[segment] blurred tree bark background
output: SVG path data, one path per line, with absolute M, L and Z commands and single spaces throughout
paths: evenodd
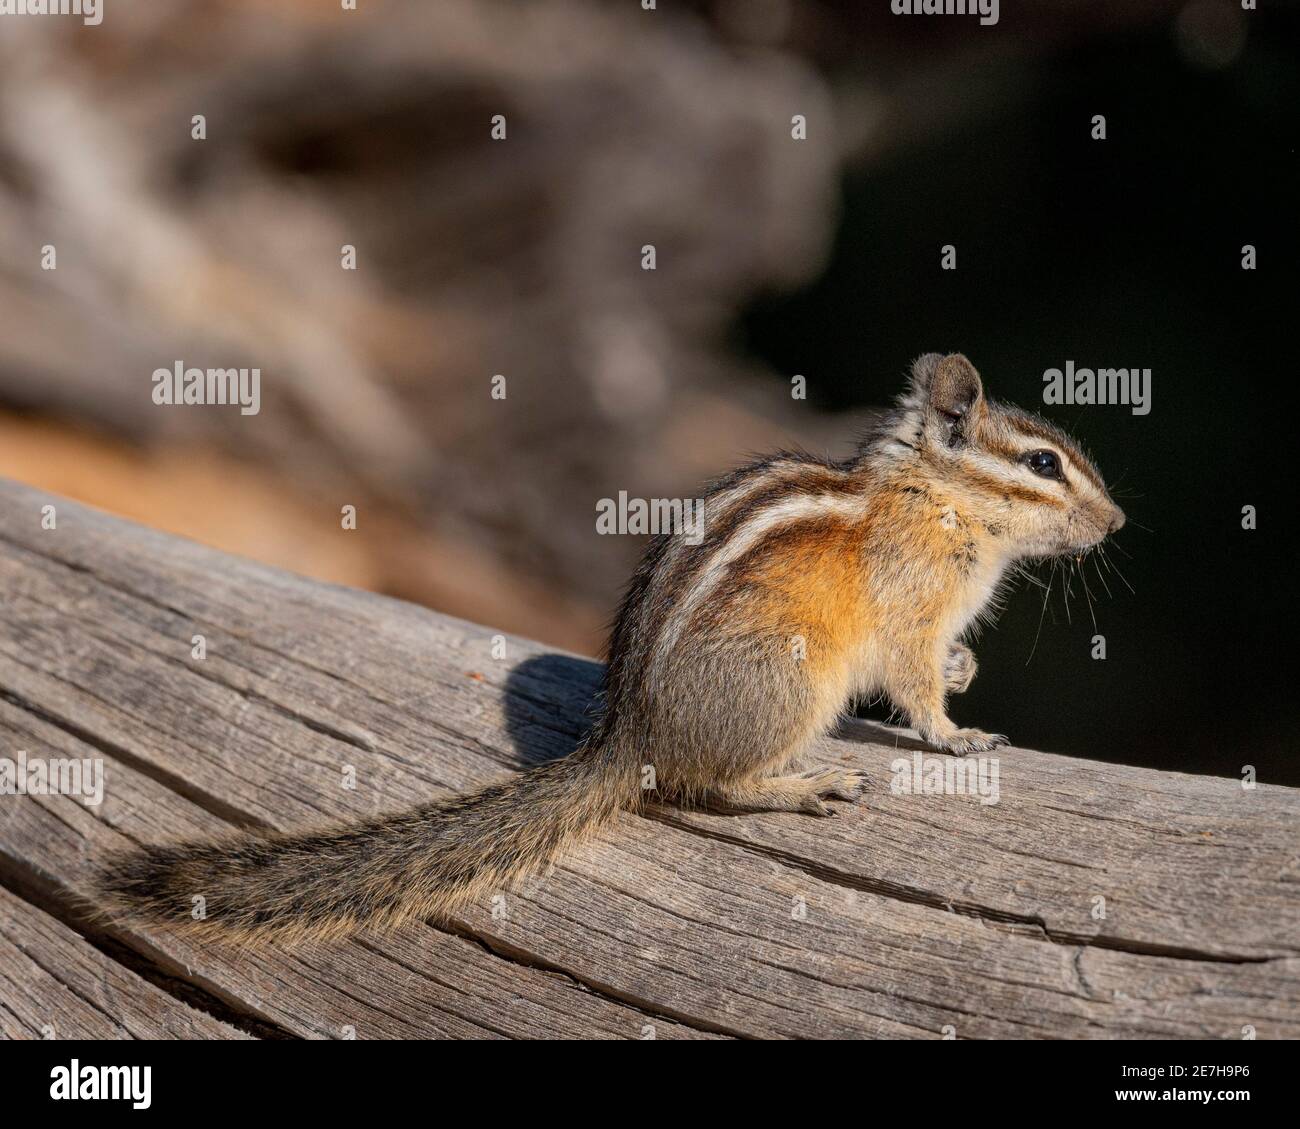
M 749 452 L 786 444 L 842 450 L 851 428 L 800 403 L 733 339 L 738 312 L 755 297 L 808 283 L 822 268 L 837 226 L 840 178 L 1016 93 L 980 78 L 988 58 L 1035 54 L 1104 26 L 1160 19 L 1176 6 L 1156 0 L 1049 0 L 1021 6 L 999 35 L 973 38 L 950 20 L 895 19 L 886 4 L 741 0 L 686 5 L 540 0 L 362 0 L 354 13 L 332 0 L 110 0 L 99 28 L 68 18 L 6 19 L 0 37 L 0 472 L 225 548 L 592 652 L 641 541 L 592 536 L 600 497 L 683 497 Z M 150 373 L 181 360 L 187 366 L 261 368 L 262 412 L 154 406 Z M 357 532 L 340 530 L 339 510 L 358 506 Z M 356 246 L 358 270 L 340 269 L 343 245 Z M 808 119 L 807 141 L 791 140 L 794 114 Z M 57 270 L 41 270 L 42 246 L 57 248 Z M 641 270 L 645 244 L 656 247 L 656 271 Z M 489 136 L 495 114 L 507 120 L 506 140 Z M 495 375 L 506 377 L 507 399 L 490 396 Z M 207 138 L 192 139 L 191 118 L 202 114 Z

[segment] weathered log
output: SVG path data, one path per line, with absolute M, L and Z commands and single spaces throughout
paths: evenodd
M 318 583 L 213 551 L 12 483 L 0 483 L 0 756 L 100 758 L 106 781 L 101 805 L 70 795 L 0 796 L 0 882 L 23 900 L 0 899 L 0 1011 L 7 1033 L 37 1034 L 44 1013 L 67 1035 L 130 1031 L 141 1014 L 171 1035 L 282 1034 L 307 1037 L 600 1036 L 1208 1037 L 1300 1037 L 1300 790 L 1097 763 L 1016 748 L 1001 753 L 996 804 L 969 794 L 904 795 L 892 789 L 896 764 L 922 748 L 908 732 L 855 721 L 821 744 L 825 759 L 864 769 L 873 783 L 864 801 L 827 820 L 796 814 L 731 816 L 666 808 L 621 818 L 546 874 L 505 892 L 444 929 L 427 926 L 335 944 L 255 951 L 194 942 L 165 930 L 90 923 L 91 866 L 112 849 L 244 827 L 289 828 L 395 810 L 482 784 L 572 748 L 587 720 L 600 666 L 395 600 Z M 31 931 L 32 903 L 64 920 L 46 933 L 85 958 L 46 963 L 46 976 L 26 977 L 13 954 Z M 178 1022 L 159 997 L 184 984 L 186 1007 L 209 1005 L 214 1016 Z M 65 1005 L 69 995 L 95 1002 L 95 1015 Z M 112 962 L 123 952 L 153 983 Z M 44 505 L 56 506 L 55 529 L 42 528 Z

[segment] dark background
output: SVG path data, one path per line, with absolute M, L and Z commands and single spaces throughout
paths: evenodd
M 355 14 L 328 0 L 254 6 L 240 0 L 119 1 L 96 28 L 68 19 L 5 19 L 0 35 L 0 472 L 190 537 L 318 577 L 385 592 L 592 655 L 643 542 L 594 532 L 599 498 L 685 498 L 753 452 L 795 444 L 847 454 L 865 410 L 895 397 L 916 354 L 964 351 L 994 396 L 1043 411 L 1091 450 L 1130 518 L 1110 554 L 1133 588 L 1087 569 L 1093 605 L 1023 584 L 976 646 L 981 672 L 953 716 L 1048 750 L 1145 765 L 1297 784 L 1291 614 L 1297 108 L 1300 76 L 1296 10 L 1268 0 L 1249 13 L 1235 0 L 1004 0 L 996 27 L 968 17 L 894 17 L 886 0 L 695 0 L 642 11 L 636 0 L 365 0 Z M 262 367 L 262 414 L 155 407 L 149 374 L 181 357 L 187 365 Z M 1042 372 L 1076 364 L 1152 369 L 1152 410 L 1042 407 Z M 356 534 L 339 533 L 341 503 L 361 513 Z M 356 245 L 360 270 L 339 270 L 341 244 Z M 790 140 L 791 114 L 808 116 L 808 141 Z M 58 245 L 58 270 L 38 269 L 44 243 Z M 809 400 L 791 400 L 790 374 L 807 376 Z M 488 396 L 495 373 L 510 379 L 507 402 Z M 643 244 L 657 245 L 658 270 L 639 269 Z M 508 141 L 488 137 L 495 113 L 509 119 Z M 957 247 L 958 270 L 940 270 L 942 245 Z M 1108 658 L 1090 659 L 1094 615 Z M 207 115 L 207 139 L 190 137 L 192 114 Z M 1240 269 L 1245 243 L 1257 247 L 1258 270 Z M 1259 529 L 1241 530 L 1245 504 L 1257 506 Z M 1107 140 L 1091 139 L 1092 115 L 1106 115 Z
M 1039 634 L 1043 592 L 1021 583 L 998 622 L 977 644 L 980 675 L 951 711 L 960 722 L 1007 730 L 1018 743 L 1139 764 L 1231 775 L 1254 763 L 1263 779 L 1300 783 L 1295 737 L 1291 542 L 1295 442 L 1289 406 L 1297 361 L 1289 327 L 1295 319 L 1297 60 L 1294 25 L 1275 17 L 1269 35 L 1252 34 L 1234 66 L 1212 72 L 1186 66 L 1165 26 L 1158 26 L 1061 50 L 1018 77 L 1032 92 L 926 146 L 844 179 L 844 214 L 828 269 L 799 293 L 754 302 L 738 328 L 738 339 L 780 371 L 806 373 L 820 405 L 833 410 L 879 402 L 893 394 L 908 356 L 919 351 L 963 351 L 976 361 L 990 394 L 1038 410 L 1071 433 L 1093 454 L 1130 520 L 1110 552 L 1132 587 L 1087 567 L 1093 610 L 1076 580 L 1067 611 L 1059 575 Z M 1135 417 L 1126 406 L 1044 407 L 1041 374 L 1069 360 L 1080 366 L 1151 367 L 1152 411 Z M 1105 661 L 1092 660 L 1093 618 L 1108 647 Z M 943 244 L 957 247 L 957 271 L 938 269 Z M 1258 529 L 1241 529 L 1241 506 L 1257 506 Z M 1091 140 L 1091 118 L 1106 115 L 1108 140 Z M 1257 270 L 1241 270 L 1241 247 L 1257 246 Z M 990 92 L 998 86 L 996 68 L 984 76 Z

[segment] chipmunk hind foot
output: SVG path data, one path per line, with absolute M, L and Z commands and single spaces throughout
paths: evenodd
M 866 789 L 867 775 L 857 770 L 834 767 L 812 769 L 798 774 L 751 778 L 713 786 L 704 798 L 705 806 L 721 811 L 737 812 L 790 811 L 825 816 L 834 815 L 834 810 L 824 803 L 825 799 L 852 801 L 859 799 Z

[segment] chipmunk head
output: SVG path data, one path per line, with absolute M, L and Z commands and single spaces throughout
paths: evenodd
M 987 526 L 1018 557 L 1046 556 L 1084 551 L 1122 527 L 1126 517 L 1113 502 L 1095 465 L 1070 438 L 1047 421 L 1016 408 L 985 399 L 980 376 L 965 355 L 925 354 L 914 363 L 910 388 L 900 400 L 901 417 L 890 435 L 913 449 L 916 469 L 935 484 L 960 513 Z

